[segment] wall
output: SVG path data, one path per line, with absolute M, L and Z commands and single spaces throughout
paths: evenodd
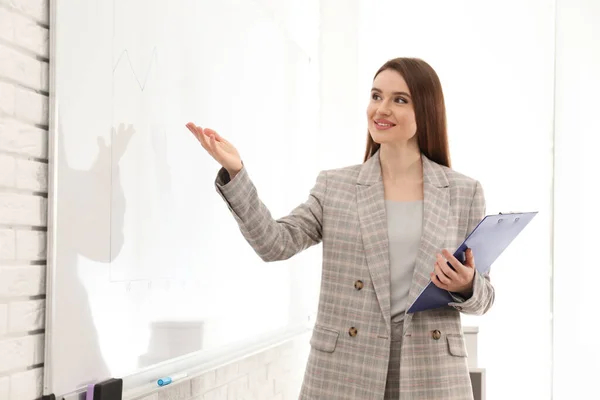
M 43 328 L 44 320 L 45 268 L 47 164 L 48 84 L 48 4 L 46 0 L 26 0 L 18 1 L 0 0 L 0 399 L 18 400 L 35 398 L 41 394 L 44 333 Z
M 555 194 L 553 293 L 553 398 L 557 400 L 593 398 L 598 396 L 597 387 L 600 353 L 600 347 L 591 332 L 598 332 L 600 328 L 597 301 L 597 283 L 600 279 L 600 270 L 596 254 L 599 238 L 600 215 L 597 211 L 598 205 L 597 183 L 599 179 L 598 150 L 600 146 L 600 122 L 598 118 L 600 83 L 600 41 L 600 2 L 589 0 L 557 0 L 557 5 L 555 127 Z
M 342 8 L 340 0 L 321 0 L 321 7 L 320 88 L 321 92 L 320 131 L 322 136 L 319 141 L 320 155 L 320 167 L 324 169 L 335 168 L 362 163 L 367 136 L 366 123 L 366 108 L 360 108 L 367 103 L 363 100 L 368 100 L 368 92 L 359 92 L 359 10 L 359 0 L 345 0 Z
M 43 370 L 47 192 L 48 148 L 49 0 L 0 0 L 0 400 L 29 400 L 41 397 Z M 175 399 L 256 399 L 264 400 L 297 398 L 309 347 L 309 336 L 305 335 L 281 345 L 152 394 L 139 397 L 150 400 Z

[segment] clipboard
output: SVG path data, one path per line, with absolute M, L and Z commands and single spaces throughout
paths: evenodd
M 537 212 L 521 212 L 501 213 L 484 217 L 475 228 L 453 254 L 460 262 L 465 263 L 465 252 L 467 248 L 471 248 L 475 259 L 476 269 L 479 273 L 484 274 L 489 272 L 491 266 L 500 255 L 531 221 L 537 214 Z M 407 310 L 407 314 L 446 306 L 455 300 L 447 290 L 440 289 L 430 281 L 421 292 Z

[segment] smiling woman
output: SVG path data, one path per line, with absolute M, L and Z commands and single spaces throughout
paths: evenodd
M 442 248 L 446 246 L 454 248 L 464 240 L 485 214 L 485 199 L 479 182 L 450 169 L 444 103 L 439 80 L 431 67 L 420 59 L 398 58 L 385 63 L 375 75 L 370 103 L 367 108 L 368 144 L 364 163 L 321 172 L 307 200 L 283 218 L 275 219 L 259 197 L 247 167 L 233 144 L 212 129 L 188 123 L 187 127 L 210 156 L 222 166 L 215 180 L 215 187 L 238 224 L 245 239 L 265 262 L 285 260 L 320 242 L 323 246 L 322 279 L 317 318 L 311 340 L 311 349 L 300 395 L 302 399 L 390 399 L 408 398 L 461 400 L 473 398 L 459 312 L 480 315 L 490 310 L 494 299 L 494 290 L 487 276 L 474 271 L 474 253 L 463 266 Z M 406 308 L 429 282 L 432 271 L 433 283 L 455 294 L 454 301 L 439 309 L 407 314 Z M 436 256 L 452 262 L 456 270 L 451 272 L 443 262 L 436 262 Z

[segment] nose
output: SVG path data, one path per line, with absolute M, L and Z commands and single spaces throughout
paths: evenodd
M 388 104 L 384 101 L 382 102 L 381 102 L 377 110 L 378 114 L 381 115 L 390 115 L 390 111 L 391 112 Z

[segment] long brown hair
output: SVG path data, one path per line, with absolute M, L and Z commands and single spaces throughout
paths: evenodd
M 446 113 L 443 92 L 438 75 L 430 65 L 421 59 L 413 58 L 396 58 L 388 61 L 378 70 L 373 79 L 377 77 L 382 71 L 390 69 L 397 71 L 405 80 L 410 91 L 414 109 L 417 128 L 416 134 L 420 150 L 429 159 L 439 164 L 449 167 L 451 166 L 447 133 Z M 380 144 L 375 143 L 368 131 L 367 138 L 367 143 L 364 161 L 367 161 L 380 148 Z

